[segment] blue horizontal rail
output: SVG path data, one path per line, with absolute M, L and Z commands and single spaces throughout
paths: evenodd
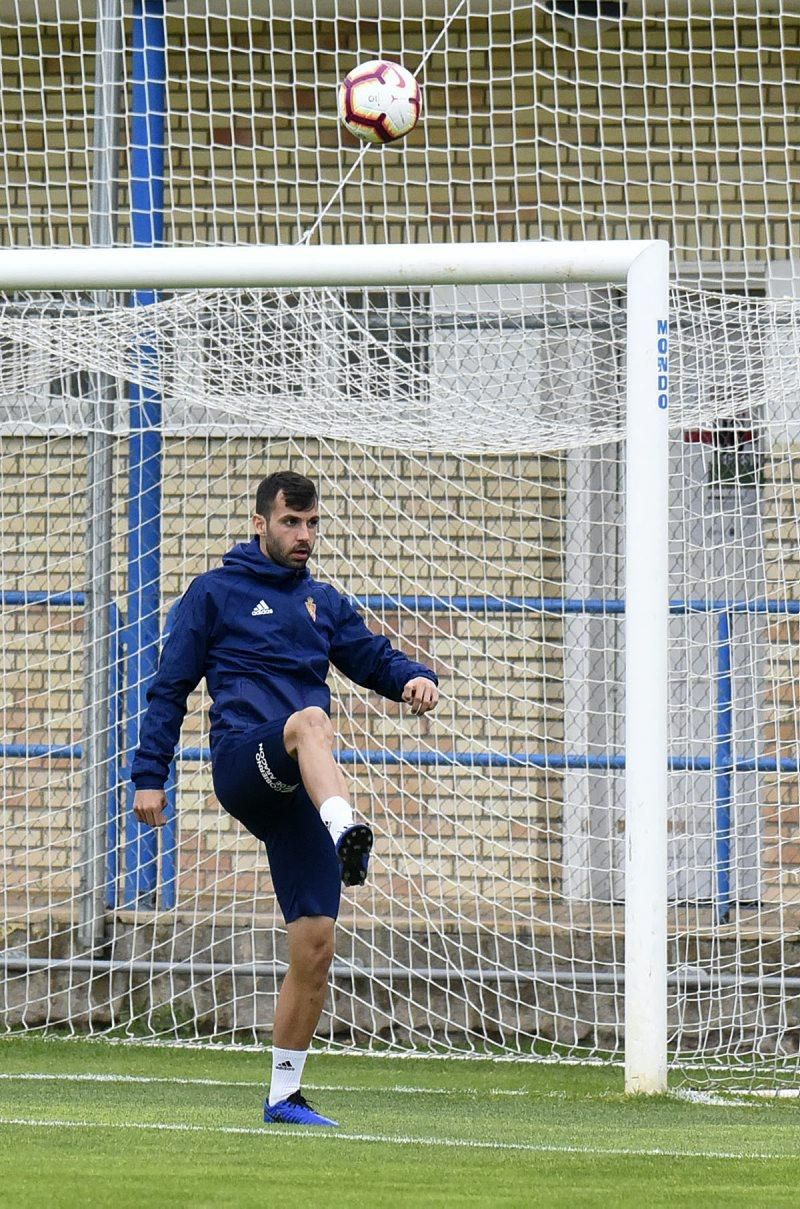
M 419 751 L 382 751 L 371 749 L 343 749 L 336 752 L 337 761 L 347 765 L 406 765 L 423 767 L 444 766 L 479 767 L 532 767 L 559 770 L 621 771 L 626 767 L 625 755 L 586 755 L 578 753 L 531 753 Z M 767 756 L 734 759 L 728 763 L 717 762 L 709 756 L 672 756 L 667 763 L 671 772 L 717 772 L 726 769 L 732 772 L 800 773 L 800 759 Z M 80 760 L 83 750 L 81 744 L 31 744 L 0 743 L 0 757 L 30 759 L 42 758 Z M 186 746 L 175 753 L 179 762 L 209 762 L 211 757 L 210 749 Z
M 80 761 L 83 757 L 83 745 L 78 743 L 55 744 L 35 743 L 31 744 L 19 743 L 2 743 L 0 747 L 0 756 L 11 759 L 31 759 L 44 758 Z
M 4 590 L 0 592 L 0 605 L 13 607 L 34 604 L 47 604 L 56 607 L 79 607 L 86 604 L 86 596 L 84 592 L 60 592 Z
M 502 598 L 486 596 L 445 596 L 369 594 L 350 596 L 351 601 L 357 606 L 375 611 L 391 611 L 406 609 L 422 612 L 496 613 L 527 612 L 559 615 L 622 615 L 625 611 L 625 601 L 619 599 L 587 598 L 531 597 L 517 596 Z M 800 600 L 773 600 L 731 601 L 723 599 L 677 598 L 669 601 L 669 612 L 674 615 L 717 613 L 780 615 L 800 615 Z
M 626 604 L 622 599 L 538 597 L 515 596 L 503 598 L 484 596 L 451 595 L 447 596 L 368 594 L 349 598 L 360 607 L 374 609 L 415 609 L 421 612 L 455 612 L 486 613 L 531 611 L 559 614 L 624 614 Z M 729 612 L 736 613 L 800 615 L 800 600 L 776 600 L 770 599 L 738 600 L 690 598 L 674 598 L 668 603 L 672 614 Z M 55 606 L 80 606 L 85 604 L 85 592 L 61 592 L 0 590 L 0 605 L 15 606 L 33 604 L 49 604 Z
M 348 765 L 388 765 L 484 767 L 532 767 L 548 769 L 614 771 L 626 769 L 626 760 L 624 754 L 594 755 L 575 753 L 527 753 L 420 751 L 386 751 L 371 749 L 340 749 L 335 754 L 338 762 Z M 671 772 L 718 772 L 722 767 L 737 772 L 800 772 L 800 759 L 761 757 L 733 760 L 728 764 L 722 764 L 707 756 L 672 756 L 667 763 Z M 210 748 L 186 747 L 177 750 L 176 759 L 182 762 L 208 762 L 211 757 Z

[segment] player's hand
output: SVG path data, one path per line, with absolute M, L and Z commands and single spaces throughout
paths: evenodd
M 403 701 L 410 705 L 412 714 L 421 715 L 433 709 L 438 702 L 439 694 L 437 686 L 429 678 L 420 676 L 413 679 L 406 683 L 402 697 Z
M 133 809 L 136 819 L 141 823 L 156 827 L 163 826 L 167 821 L 165 812 L 166 802 L 166 795 L 163 790 L 155 789 L 144 789 L 135 791 Z

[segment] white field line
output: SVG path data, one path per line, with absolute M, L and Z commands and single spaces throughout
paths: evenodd
M 632 1148 L 579 1146 L 450 1138 L 399 1136 L 350 1133 L 321 1129 L 301 1133 L 296 1129 L 280 1129 L 273 1125 L 264 1127 L 208 1126 L 183 1123 L 135 1122 L 106 1122 L 83 1120 L 12 1118 L 0 1117 L 0 1126 L 31 1128 L 94 1129 L 256 1136 L 267 1139 L 277 1137 L 301 1140 L 358 1142 L 434 1148 L 471 1149 L 523 1152 L 541 1154 L 560 1154 L 633 1158 L 651 1157 L 662 1158 L 692 1158 L 732 1161 L 765 1161 L 788 1160 L 800 1162 L 800 1155 L 771 1152 L 746 1152 L 691 1150 L 655 1147 Z
M 0 1072 L 0 1081 L 42 1081 L 135 1084 L 156 1084 L 222 1087 L 256 1087 L 265 1088 L 268 1082 L 268 1074 L 261 1080 L 223 1080 L 204 1078 L 139 1076 L 107 1073 Z M 385 1093 L 415 1095 L 435 1095 L 450 1096 L 462 1094 L 518 1097 L 530 1094 L 524 1089 L 486 1089 L 466 1088 L 456 1089 L 419 1087 L 400 1085 L 389 1087 L 372 1088 L 360 1086 L 316 1084 L 304 1082 L 304 1090 L 350 1093 Z
M 711 1092 L 684 1088 L 668 1092 L 671 1098 L 687 1102 L 713 1106 L 756 1108 L 762 1108 L 762 1100 L 797 1100 L 800 1096 L 800 1088 L 758 1089 L 746 1089 L 738 1088 L 729 1092 L 722 1090 Z
M 762 1107 L 751 1100 L 737 1099 L 734 1093 L 727 1094 L 706 1092 L 689 1089 L 677 1089 L 669 1093 L 670 1098 L 685 1102 L 698 1104 L 706 1106 L 757 1108 Z
M 737 1094 L 770 1099 L 797 1099 L 800 1095 L 800 1088 L 782 1088 L 778 1089 L 750 1089 L 738 1092 Z
M 535 1055 L 512 1052 L 495 1053 L 433 1052 L 422 1050 L 389 1049 L 385 1050 L 361 1050 L 348 1046 L 329 1048 L 323 1044 L 310 1050 L 310 1054 L 347 1059 L 366 1059 L 380 1062 L 397 1060 L 434 1062 L 449 1061 L 464 1063 L 475 1062 L 508 1064 L 580 1066 L 622 1068 L 625 1064 L 621 1058 L 592 1056 L 572 1057 L 557 1055 Z M 253 1044 L 199 1041 L 183 1041 L 160 1038 L 113 1038 L 96 1034 L 91 1036 L 77 1035 L 62 1038 L 38 1037 L 46 1043 L 122 1047 L 128 1048 L 189 1050 L 206 1053 L 269 1053 L 270 1045 L 261 1043 Z M 706 1069 L 701 1063 L 695 1069 Z M 0 1035 L 0 1045 L 6 1038 Z
M 263 1080 L 223 1080 L 219 1079 L 163 1076 L 142 1076 L 96 1072 L 53 1073 L 49 1072 L 0 1072 L 0 1081 L 32 1082 L 37 1081 L 145 1085 L 161 1085 L 221 1087 L 265 1088 L 268 1082 L 268 1073 Z M 566 1091 L 553 1090 L 542 1092 L 532 1092 L 528 1089 L 476 1088 L 436 1088 L 400 1085 L 381 1087 L 366 1087 L 358 1085 L 320 1084 L 304 1082 L 304 1090 L 317 1092 L 390 1094 L 451 1097 L 460 1095 L 502 1097 L 532 1097 L 537 1100 L 570 1098 Z M 800 1092 L 788 1089 L 731 1093 L 714 1093 L 688 1089 L 677 1089 L 668 1093 L 672 1099 L 708 1106 L 756 1108 L 761 1106 L 752 1099 L 736 1099 L 735 1094 L 768 1098 L 797 1098 Z M 599 1098 L 605 1098 L 608 1093 L 599 1093 Z

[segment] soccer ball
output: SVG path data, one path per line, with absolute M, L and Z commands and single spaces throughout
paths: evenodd
M 352 70 L 341 83 L 339 90 L 339 114 L 345 126 L 364 141 L 377 144 L 393 142 L 407 135 L 417 124 L 421 110 L 421 88 L 413 76 L 400 65 L 382 59 L 364 63 Z

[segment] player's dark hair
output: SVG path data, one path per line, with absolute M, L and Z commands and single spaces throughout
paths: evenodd
M 261 481 L 256 492 L 255 510 L 258 515 L 268 518 L 279 493 L 282 492 L 288 506 L 299 511 L 304 511 L 312 507 L 318 500 L 316 485 L 306 477 L 291 471 L 279 471 L 271 474 Z

